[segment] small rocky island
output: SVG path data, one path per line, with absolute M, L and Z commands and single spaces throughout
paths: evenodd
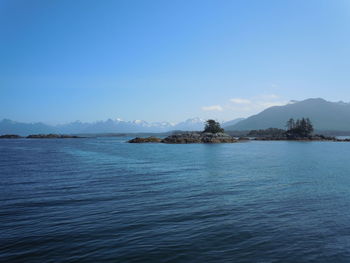
M 128 141 L 130 143 L 157 143 L 178 144 L 201 143 L 233 143 L 241 141 L 236 139 L 228 134 L 224 133 L 224 129 L 221 128 L 219 123 L 213 120 L 208 120 L 206 123 L 205 128 L 203 132 L 187 132 L 178 134 L 174 134 L 162 139 L 154 137 L 142 138 L 138 137 Z
M 143 138 L 137 137 L 133 139 L 128 141 L 130 143 L 158 143 L 162 142 L 162 139 L 152 136 L 145 138 Z
M 320 141 L 343 142 L 350 142 L 350 139 L 341 139 L 334 137 L 327 136 L 320 134 L 314 134 L 314 128 L 309 118 L 304 118 L 295 120 L 291 117 L 286 124 L 287 130 L 280 129 L 276 128 L 272 128 L 257 130 L 252 130 L 246 135 L 254 140 L 261 141 Z
M 74 138 L 83 138 L 78 136 L 73 135 L 69 135 L 55 134 L 36 134 L 34 135 L 30 135 L 25 138 L 36 139 L 57 139 Z
M 0 135 L 0 139 L 19 139 L 23 138 L 30 139 L 57 139 L 76 138 L 83 138 L 83 137 L 72 135 L 54 134 L 37 134 L 29 135 L 25 137 L 20 136 L 15 134 L 6 134 L 4 135 Z
M 314 129 L 310 119 L 304 118 L 295 120 L 291 118 L 287 123 L 287 130 L 272 128 L 261 130 L 252 130 L 246 134 L 240 134 L 240 136 L 247 136 L 238 139 L 224 132 L 219 123 L 213 120 L 209 120 L 207 121 L 203 132 L 187 132 L 171 135 L 163 139 L 155 137 L 141 138 L 137 137 L 127 142 L 132 143 L 161 143 L 176 144 L 199 143 L 232 143 L 252 140 L 257 141 L 318 141 L 341 142 L 350 142 L 350 139 L 342 139 L 321 135 L 313 134 Z
M 189 132 L 187 133 L 177 134 L 171 135 L 165 138 L 160 142 L 164 143 L 175 144 L 197 143 L 233 143 L 238 142 L 238 140 L 231 136 L 225 133 L 221 132 L 217 133 L 203 132 L 199 133 L 193 132 Z
M 0 135 L 0 139 L 17 139 L 22 138 L 21 136 L 14 134 L 3 134 L 5 135 Z

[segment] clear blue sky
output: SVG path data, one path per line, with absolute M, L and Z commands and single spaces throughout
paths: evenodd
M 255 113 L 268 106 L 282 104 L 290 100 L 298 100 L 314 97 L 320 97 L 333 101 L 350 101 L 350 1 L 346 0 L 263 0 L 226 1 L 222 0 L 185 0 L 165 1 L 147 0 L 83 1 L 59 0 L 0 0 L 0 119 L 5 118 L 26 122 L 41 121 L 52 123 L 63 123 L 76 120 L 91 121 L 118 117 L 126 120 L 141 119 L 148 121 L 180 121 L 190 117 L 215 118 L 221 120 L 228 120 Z

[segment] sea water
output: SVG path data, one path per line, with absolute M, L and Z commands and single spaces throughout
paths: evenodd
M 197 144 L 179 145 L 157 144 L 125 144 L 129 137 L 113 138 L 59 139 L 28 139 L 0 140 L 0 262 L 240 262 L 350 262 L 350 143 L 334 142 L 312 142 L 258 141 L 229 144 Z

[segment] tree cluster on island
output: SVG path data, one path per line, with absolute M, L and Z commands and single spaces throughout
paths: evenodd
M 349 142 L 350 139 L 340 139 L 335 137 L 318 134 L 314 134 L 314 128 L 312 123 L 309 118 L 303 118 L 295 120 L 291 117 L 286 124 L 286 130 L 280 129 L 271 128 L 263 130 L 251 131 L 248 136 L 252 136 L 256 137 L 256 140 L 295 140 L 318 141 L 330 141 L 345 142 Z
M 314 130 L 313 126 L 309 118 L 304 118 L 295 120 L 292 118 L 288 120 L 286 126 L 288 130 L 287 129 L 286 134 L 287 138 L 306 138 L 311 136 Z
M 253 137 L 262 138 L 269 139 L 267 138 L 284 140 L 286 139 L 290 140 L 309 139 L 326 139 L 326 137 L 319 135 L 313 135 L 314 129 L 312 123 L 309 118 L 303 118 L 295 120 L 291 117 L 286 124 L 286 130 L 282 129 L 275 128 L 271 128 L 258 130 L 251 130 L 246 136 Z
M 224 129 L 222 127 L 221 129 L 220 123 L 215 121 L 215 120 L 210 119 L 206 121 L 204 131 L 202 132 L 207 133 L 224 133 Z

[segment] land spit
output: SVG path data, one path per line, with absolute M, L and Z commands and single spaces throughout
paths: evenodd
M 162 139 L 155 137 L 140 138 L 138 137 L 128 141 L 130 143 L 157 143 L 178 144 L 202 143 L 234 143 L 239 142 L 244 140 L 242 139 L 237 139 L 225 133 L 211 133 L 187 132 L 189 133 L 174 134 Z
M 305 137 L 257 137 L 253 138 L 245 137 L 236 138 L 225 133 L 207 133 L 193 132 L 184 133 L 171 135 L 163 139 L 154 136 L 143 138 L 137 137 L 128 141 L 130 143 L 156 143 L 179 144 L 202 143 L 233 143 L 247 141 L 292 141 L 309 142 L 313 141 L 338 142 L 350 142 L 350 139 L 340 139 L 333 137 L 328 137 L 321 135 L 317 135 Z

